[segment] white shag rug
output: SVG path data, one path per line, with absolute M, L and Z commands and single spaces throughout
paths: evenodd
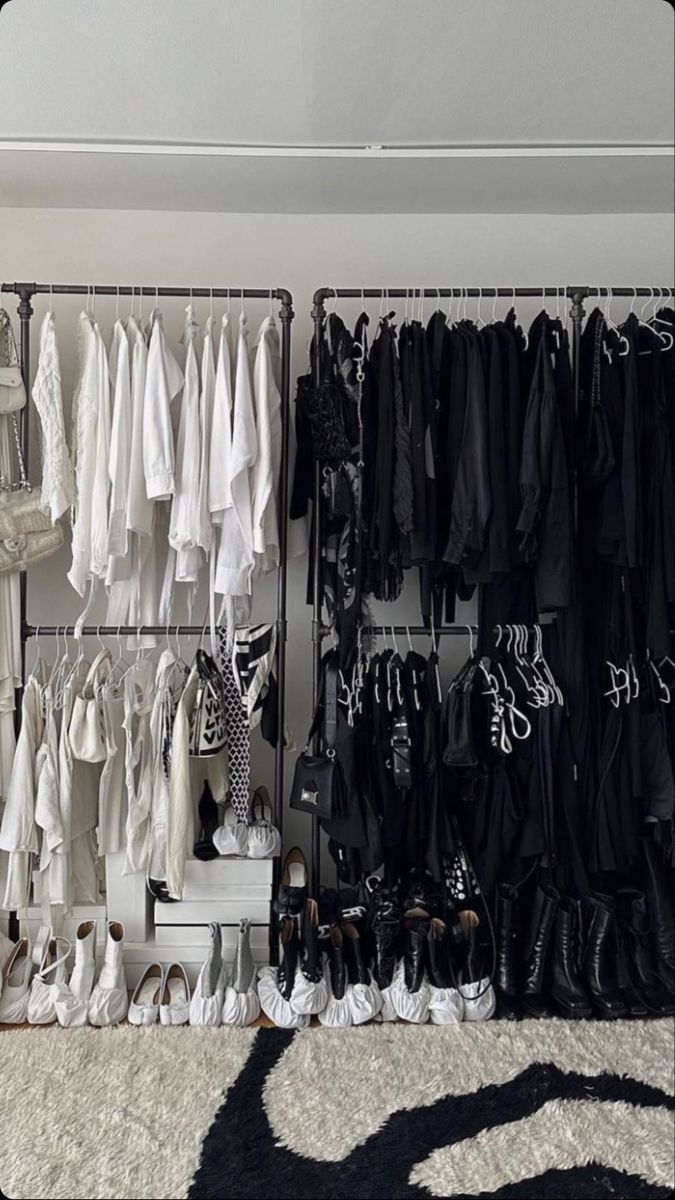
M 58 1200 L 219 1198 L 367 1198 L 492 1196 L 525 1198 L 670 1197 L 675 1183 L 673 1102 L 675 1041 L 673 1020 L 607 1023 L 551 1021 L 460 1026 L 371 1026 L 347 1030 L 311 1029 L 301 1032 L 267 1029 L 8 1029 L 0 1032 L 0 1186 L 7 1197 Z

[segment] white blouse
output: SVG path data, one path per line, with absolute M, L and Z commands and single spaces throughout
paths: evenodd
M 41 429 L 42 478 L 41 493 L 43 511 L 50 513 L 53 523 L 73 505 L 75 493 L 75 479 L 65 436 L 60 367 L 54 315 L 51 311 L 46 314 L 41 327 L 39 359 L 32 391 L 32 397 L 40 419 Z
M 226 596 L 248 596 L 251 591 L 251 578 L 254 563 L 250 471 L 256 459 L 257 449 L 252 380 L 250 367 L 246 316 L 243 312 L 240 317 L 237 350 L 232 439 L 229 468 L 229 495 L 223 516 L 215 579 L 215 591 Z
M 147 498 L 153 500 L 168 499 L 174 494 L 174 445 L 171 415 L 171 405 L 183 387 L 183 373 L 166 343 L 161 312 L 154 310 L 152 318 L 152 328 L 148 353 L 147 370 L 143 415 L 143 452 L 144 470 Z
M 109 379 L 107 357 L 99 326 L 84 311 L 79 317 L 78 338 L 79 373 L 73 401 L 73 437 L 77 494 L 72 531 L 72 563 L 67 577 L 79 595 L 85 596 L 87 581 L 104 573 L 107 561 L 108 517 L 107 513 L 109 425 Z
M 273 317 L 269 315 L 262 323 L 255 344 L 254 387 L 257 440 L 257 456 L 251 472 L 252 507 L 252 532 L 256 575 L 274 569 L 279 565 L 279 533 L 277 511 L 277 491 L 280 473 L 281 449 L 281 400 L 279 388 L 280 362 L 279 338 Z

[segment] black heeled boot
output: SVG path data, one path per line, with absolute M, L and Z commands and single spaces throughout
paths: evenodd
M 411 994 L 418 992 L 424 979 L 426 960 L 426 950 L 428 938 L 430 921 L 429 915 L 422 909 L 415 908 L 410 910 L 405 914 L 404 925 L 404 948 L 403 953 L 405 986 Z
M 280 924 L 280 939 L 282 951 L 282 960 L 278 970 L 277 979 L 277 988 L 285 1000 L 289 1000 L 294 985 L 299 949 L 299 940 L 297 924 L 292 917 L 282 917 Z
M 366 880 L 366 888 L 369 898 L 369 903 L 366 921 L 366 938 L 367 950 L 372 967 L 372 973 L 380 989 L 384 989 L 391 985 L 396 965 L 397 950 L 400 934 L 400 908 L 396 897 L 376 875 Z
M 498 1000 L 498 1015 L 506 1019 L 516 1019 L 519 1009 L 516 966 L 515 904 L 517 897 L 516 889 L 507 884 L 499 884 L 496 891 L 495 919 L 496 929 L 497 961 L 495 983 Z
M 614 903 L 611 897 L 593 894 L 586 899 L 587 921 L 587 930 L 582 963 L 582 975 L 594 1008 L 599 1016 L 610 1019 L 626 1016 L 627 1012 L 624 1002 L 618 991 L 612 968 L 612 959 L 615 955 L 616 940 Z
M 556 913 L 550 964 L 550 990 L 551 998 L 564 1017 L 575 1019 L 591 1017 L 592 1007 L 581 980 L 578 965 L 578 947 L 580 939 L 580 923 L 579 904 L 568 897 L 560 897 Z
M 659 1016 L 672 1015 L 675 1011 L 675 998 L 666 991 L 655 972 L 650 918 L 644 894 L 634 889 L 625 888 L 617 892 L 617 907 L 620 932 L 624 947 L 627 967 L 633 989 L 648 1011 Z
M 524 985 L 522 993 L 522 1005 L 529 1015 L 536 1017 L 543 1017 L 549 1014 L 549 1007 L 544 992 L 544 978 L 549 946 L 553 930 L 558 899 L 558 892 L 550 885 L 539 885 L 535 892 L 530 930 L 527 948 Z
M 337 923 L 332 923 L 329 929 L 329 941 L 328 950 L 330 981 L 333 995 L 337 1000 L 344 997 L 347 979 L 343 948 L 343 938 L 341 930 Z
M 643 837 L 641 841 L 643 849 L 644 888 L 653 932 L 656 974 L 668 993 L 675 996 L 675 921 L 672 870 L 666 865 L 661 850 L 651 837 Z

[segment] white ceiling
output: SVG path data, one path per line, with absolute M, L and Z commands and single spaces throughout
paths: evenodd
M 0 14 L 1 58 L 0 142 L 15 140 L 317 146 L 411 145 L 660 145 L 673 142 L 673 8 L 664 0 L 567 0 L 564 5 L 531 0 L 302 0 L 8 0 Z M 206 158 L 114 157 L 40 153 L 0 149 L 0 204 L 71 206 L 174 207 L 295 211 L 460 211 L 459 203 L 486 211 L 551 211 L 551 197 L 565 196 L 552 211 L 667 210 L 672 205 L 672 170 L 667 159 L 556 160 L 527 166 L 438 163 L 416 160 L 364 165 L 350 160 L 223 160 L 216 166 Z

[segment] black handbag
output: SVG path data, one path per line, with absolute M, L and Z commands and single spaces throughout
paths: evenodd
M 344 809 L 344 781 L 341 766 L 336 756 L 335 748 L 337 729 L 338 666 L 336 661 L 330 661 L 324 673 L 324 698 L 317 705 L 306 744 L 296 762 L 290 797 L 290 807 L 295 810 L 311 814 L 327 820 L 342 816 Z M 320 728 L 323 719 L 322 741 L 323 753 L 313 754 L 310 749 L 312 740 Z

